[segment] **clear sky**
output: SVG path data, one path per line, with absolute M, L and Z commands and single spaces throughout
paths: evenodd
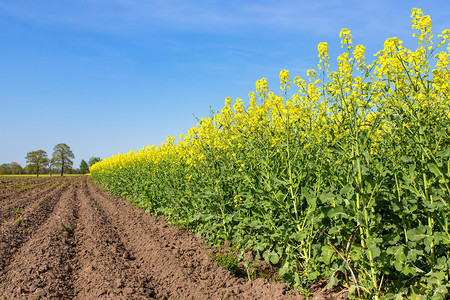
M 288 69 L 292 76 L 304 76 L 307 69 L 317 68 L 317 43 L 327 41 L 330 51 L 330 65 L 335 65 L 336 57 L 341 53 L 339 33 L 342 28 L 350 28 L 354 44 L 364 44 L 368 58 L 382 48 L 385 38 L 397 36 L 408 47 L 414 47 L 410 16 L 412 7 L 421 8 L 424 13 L 431 16 L 435 36 L 444 29 L 450 28 L 450 1 L 342 0 L 290 1 L 274 0 L 65 0 L 0 0 L 0 164 L 15 161 L 24 166 L 27 152 L 42 149 L 51 155 L 56 144 L 67 143 L 75 155 L 74 167 L 79 167 L 81 159 L 87 160 L 92 156 L 106 157 L 139 149 L 143 146 L 162 143 L 168 135 L 178 136 L 197 123 L 193 113 L 198 117 L 209 117 L 209 106 L 216 110 L 223 108 L 225 97 L 242 98 L 248 104 L 248 93 L 255 90 L 255 81 L 267 77 L 271 91 L 279 91 L 278 71 Z

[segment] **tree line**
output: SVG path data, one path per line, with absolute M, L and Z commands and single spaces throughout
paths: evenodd
M 51 158 L 48 157 L 47 152 L 42 149 L 28 152 L 25 158 L 27 163 L 26 167 L 22 168 L 20 164 L 16 162 L 7 163 L 0 165 L 0 174 L 4 175 L 7 174 L 36 174 L 38 178 L 40 174 L 50 174 L 57 173 L 62 176 L 65 174 L 85 174 L 89 171 L 89 167 L 101 160 L 100 157 L 91 157 L 86 163 L 85 159 L 81 161 L 79 169 L 73 169 L 73 160 L 75 157 L 69 146 L 64 143 L 59 143 L 53 149 L 53 153 Z

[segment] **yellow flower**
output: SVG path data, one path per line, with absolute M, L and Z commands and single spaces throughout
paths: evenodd
M 359 63 L 363 62 L 365 59 L 365 47 L 362 45 L 357 45 L 354 50 L 353 53 L 355 60 Z
M 285 90 L 290 88 L 289 72 L 286 70 L 282 70 L 279 72 L 279 76 L 281 85 L 281 90 L 283 91 L 287 91 Z
M 341 30 L 339 35 L 341 39 L 341 47 L 344 47 L 345 43 L 348 47 L 352 44 L 352 39 L 351 41 L 352 36 L 349 29 L 345 28 L 341 29 Z
M 262 78 L 256 82 L 256 88 L 257 92 L 262 93 L 266 92 L 268 91 L 268 87 L 267 80 L 266 78 Z
M 289 80 L 289 72 L 286 70 L 281 70 L 279 73 L 279 77 L 281 81 L 285 81 Z
M 328 51 L 328 46 L 326 42 L 322 42 L 318 44 L 318 50 L 319 54 L 318 57 L 320 58 L 320 62 L 322 62 L 323 59 L 327 59 L 329 58 Z

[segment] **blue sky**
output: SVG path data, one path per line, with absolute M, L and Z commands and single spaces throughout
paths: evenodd
M 414 6 L 431 16 L 435 36 L 444 29 L 450 28 L 450 1 L 397 1 L 393 0 L 371 1 L 357 0 L 302 1 L 264 0 L 253 1 L 159 0 L 45 0 L 39 1 L 1 0 L 0 5 L 0 164 L 16 161 L 25 166 L 26 152 L 43 149 L 51 156 L 54 146 L 59 143 L 69 144 L 75 156 L 74 167 L 78 167 L 81 160 L 94 156 L 106 157 L 139 149 L 143 146 L 162 143 L 170 135 L 176 137 L 197 123 L 193 113 L 198 117 L 209 116 L 209 106 L 216 110 L 222 108 L 226 97 L 248 99 L 248 93 L 254 91 L 256 80 L 267 77 L 271 91 L 279 91 L 278 71 L 288 69 L 292 76 L 304 76 L 307 69 L 317 67 L 317 43 L 328 42 L 332 67 L 341 52 L 339 34 L 341 28 L 350 28 L 354 44 L 364 44 L 368 58 L 382 48 L 384 39 L 395 36 L 404 41 L 407 47 L 414 47 L 415 41 L 412 37 L 410 13 Z

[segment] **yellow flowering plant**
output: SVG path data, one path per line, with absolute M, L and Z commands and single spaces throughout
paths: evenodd
M 337 70 L 330 73 L 328 43 L 318 44 L 318 71 L 308 70 L 304 80 L 299 76 L 291 78 L 287 69 L 279 72 L 281 94 L 269 90 L 266 78 L 256 81 L 256 91 L 250 93 L 247 107 L 242 99 L 226 99 L 224 108 L 201 120 L 178 139 L 169 136 L 165 143 L 105 159 L 90 168 L 92 179 L 114 194 L 127 197 L 137 205 L 152 213 L 165 215 L 168 220 L 202 234 L 208 242 L 217 245 L 230 240 L 237 249 L 255 252 L 256 258 L 278 266 L 280 278 L 299 290 L 320 279 L 328 279 L 329 285 L 348 289 L 350 297 L 381 299 L 428 297 L 434 299 L 444 299 L 449 292 L 450 246 L 450 75 L 449 71 L 450 31 L 445 29 L 439 36 L 439 42 L 434 45 L 430 16 L 424 16 L 420 9 L 412 9 L 414 35 L 418 39 L 417 50 L 408 50 L 398 38 L 388 38 L 370 65 L 363 45 L 353 46 L 351 31 L 345 28 L 340 31 L 341 45 L 345 50 L 337 59 Z M 288 97 L 292 82 L 297 91 Z

